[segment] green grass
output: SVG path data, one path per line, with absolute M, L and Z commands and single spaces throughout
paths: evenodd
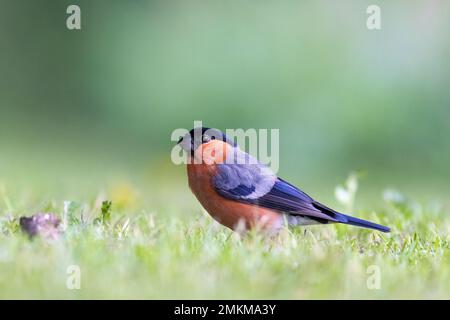
M 187 193 L 187 187 L 175 191 L 178 201 L 168 201 L 169 195 L 164 185 L 154 187 L 160 192 L 151 199 L 144 198 L 145 190 L 131 184 L 123 184 L 83 201 L 69 203 L 64 210 L 64 200 L 51 198 L 44 192 L 25 193 L 17 190 L 9 192 L 5 185 L 0 191 L 0 298 L 73 298 L 77 299 L 100 298 L 135 298 L 248 299 L 294 299 L 317 298 L 347 299 L 356 298 L 450 298 L 450 224 L 448 210 L 433 203 L 420 203 L 402 198 L 386 204 L 379 212 L 357 210 L 358 216 L 391 226 L 390 235 L 349 226 L 333 225 L 291 229 L 270 240 L 254 232 L 242 238 L 214 222 Z M 30 215 L 37 212 L 53 212 L 66 221 L 67 227 L 59 241 L 50 242 L 37 238 L 31 241 L 20 231 L 17 218 L 22 215 Z M 81 290 L 70 290 L 65 286 L 68 278 L 67 268 L 71 265 L 79 265 L 81 273 Z M 367 282 L 373 271 L 370 266 L 376 266 L 380 273 L 380 289 L 368 289 Z M 102 200 L 112 199 L 111 211 L 104 203 L 102 210 Z

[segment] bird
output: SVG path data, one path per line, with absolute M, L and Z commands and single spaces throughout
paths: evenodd
M 388 233 L 391 228 L 335 211 L 314 199 L 299 188 L 277 176 L 268 166 L 260 162 L 256 158 L 242 150 L 235 142 L 218 129 L 205 127 L 197 127 L 182 135 L 177 143 L 187 154 L 187 168 L 188 184 L 190 189 L 206 211 L 219 223 L 235 231 L 242 226 L 245 231 L 256 228 L 270 232 L 277 233 L 285 227 L 319 224 L 343 224 L 366 228 Z

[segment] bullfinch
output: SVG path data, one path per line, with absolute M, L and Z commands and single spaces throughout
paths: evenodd
M 202 127 L 193 129 L 188 133 L 181 137 L 178 143 L 188 155 L 187 171 L 189 187 L 207 212 L 218 222 L 233 230 L 240 226 L 244 226 L 246 230 L 258 226 L 263 229 L 276 232 L 286 226 L 339 223 L 378 230 L 384 232 L 390 232 L 389 228 L 375 223 L 340 213 L 316 201 L 297 187 L 282 179 L 272 172 L 269 167 L 261 163 L 255 158 L 242 150 L 220 130 Z

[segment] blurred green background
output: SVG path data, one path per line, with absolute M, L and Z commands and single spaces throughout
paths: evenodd
M 352 170 L 364 170 L 362 197 L 379 201 L 384 187 L 394 187 L 416 197 L 448 199 L 450 172 L 450 68 L 450 1 L 377 1 L 382 11 L 382 31 L 369 31 L 366 27 L 366 7 L 374 1 L 113 1 L 62 1 L 0 0 L 0 184 L 10 192 L 39 189 L 41 198 L 80 199 L 115 183 L 142 185 L 142 197 L 161 201 L 163 192 L 194 201 L 187 193 L 183 168 L 170 163 L 171 132 L 178 127 L 191 129 L 194 120 L 202 120 L 205 126 L 221 128 L 280 128 L 280 175 L 326 202 L 333 204 L 333 190 Z M 70 3 L 81 6 L 82 30 L 72 32 L 66 28 L 66 8 Z

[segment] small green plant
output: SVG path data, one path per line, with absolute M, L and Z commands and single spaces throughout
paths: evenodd
M 101 211 L 101 216 L 99 222 L 103 224 L 109 224 L 109 223 L 111 219 L 111 215 L 112 201 L 109 201 L 107 200 L 102 202 Z
M 65 227 L 78 224 L 83 220 L 81 212 L 79 217 L 78 218 L 77 213 L 81 207 L 81 205 L 80 204 L 73 201 L 64 201 L 63 212 L 63 224 Z
M 16 233 L 19 229 L 20 228 L 19 221 L 17 218 L 11 215 L 6 215 L 8 216 L 0 217 L 0 233 L 6 236 L 6 235 L 10 235 Z

